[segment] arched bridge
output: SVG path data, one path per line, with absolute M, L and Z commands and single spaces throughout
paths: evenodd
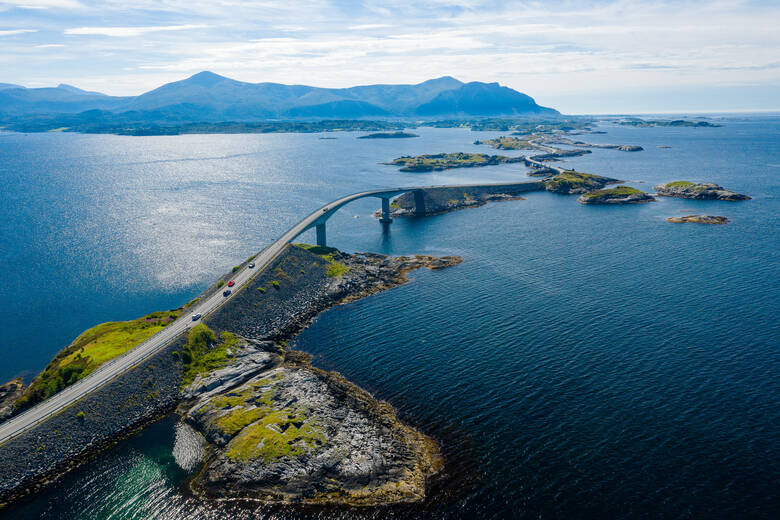
M 414 187 L 402 187 L 390 189 L 382 189 L 366 191 L 345 196 L 322 207 L 301 221 L 279 240 L 288 243 L 304 232 L 312 228 L 316 228 L 316 241 L 319 246 L 327 246 L 326 231 L 326 221 L 341 208 L 349 203 L 359 199 L 372 197 L 381 199 L 381 214 L 380 223 L 391 223 L 390 206 L 390 199 L 398 195 L 410 192 L 414 193 L 414 215 L 425 215 L 425 191 L 454 188 L 458 189 L 491 188 L 506 188 L 530 187 L 538 185 L 538 182 L 523 181 L 525 182 L 489 184 L 453 185 Z

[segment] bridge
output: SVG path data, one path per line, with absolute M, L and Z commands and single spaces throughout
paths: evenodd
M 249 269 L 247 265 L 232 275 L 235 282 L 232 294 L 225 298 L 219 289 L 188 310 L 193 314 L 200 313 L 204 318 L 229 301 L 252 279 L 272 263 L 297 236 L 315 227 L 318 245 L 326 246 L 326 222 L 337 211 L 348 203 L 364 198 L 372 197 L 381 199 L 382 212 L 380 221 L 387 223 L 391 222 L 390 199 L 403 193 L 414 192 L 415 214 L 425 215 L 425 191 L 453 188 L 461 189 L 480 188 L 496 190 L 503 188 L 537 189 L 538 183 L 525 181 L 515 183 L 409 187 L 369 190 L 345 196 L 321 207 L 295 225 L 274 242 L 257 254 L 254 260 L 257 269 Z M 84 378 L 24 412 L 0 424 L 0 444 L 33 428 L 109 382 L 116 377 L 161 351 L 197 323 L 188 314 L 182 316 L 142 343 L 122 355 L 102 365 Z

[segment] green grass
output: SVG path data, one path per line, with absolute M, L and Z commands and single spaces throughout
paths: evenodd
M 299 409 L 293 412 L 284 409 L 270 412 L 257 422 L 245 428 L 229 443 L 226 456 L 232 460 L 247 462 L 253 460 L 262 458 L 266 463 L 285 456 L 299 456 L 321 444 L 325 441 L 325 436 L 317 427 L 307 422 L 305 414 Z
M 600 177 L 592 174 L 574 171 L 566 171 L 556 175 L 544 183 L 555 190 L 569 190 L 581 188 L 590 188 L 602 185 L 598 180 Z
M 238 338 L 230 332 L 222 332 L 221 341 L 217 344 L 216 334 L 204 324 L 200 323 L 191 329 L 188 334 L 186 346 L 182 349 L 180 356 L 184 364 L 184 371 L 182 379 L 182 387 L 189 385 L 198 375 L 205 375 L 228 364 L 233 356 L 228 351 L 235 347 Z
M 673 181 L 675 182 L 666 183 L 667 188 L 668 187 L 682 187 L 691 186 L 695 184 L 693 182 L 685 181 Z
M 25 391 L 16 404 L 21 410 L 44 400 L 88 375 L 101 365 L 129 351 L 162 329 L 181 314 L 182 309 L 172 311 L 156 312 L 135 320 L 118 322 L 109 322 L 98 325 L 85 331 L 55 357 Z
M 335 248 L 323 246 L 315 246 L 301 243 L 299 244 L 293 244 L 296 246 L 318 255 L 329 263 L 326 267 L 326 276 L 334 278 L 339 277 L 346 273 L 349 269 L 345 264 L 336 260 L 337 256 L 340 255 L 340 251 Z
M 349 268 L 345 264 L 338 262 L 333 261 L 326 269 L 326 276 L 333 278 L 336 278 L 341 276 L 347 272 Z
M 590 198 L 596 197 L 615 198 L 620 198 L 635 194 L 642 194 L 642 191 L 628 186 L 620 186 L 615 188 L 595 190 L 584 194 L 585 197 Z

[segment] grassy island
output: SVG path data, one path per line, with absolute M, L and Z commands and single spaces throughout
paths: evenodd
M 162 329 L 181 315 L 183 308 L 170 311 L 156 312 L 135 320 L 127 321 L 102 323 L 83 332 L 67 347 L 60 352 L 33 381 L 15 405 L 17 409 L 25 409 L 42 401 L 85 377 L 101 365 L 129 351 Z
M 618 182 L 616 179 L 609 178 L 587 173 L 571 170 L 567 170 L 552 177 L 551 179 L 544 181 L 546 190 L 561 193 L 579 193 L 591 190 L 603 188 L 606 184 Z
M 419 172 L 438 171 L 447 169 L 469 167 L 479 167 L 507 163 L 524 162 L 524 157 L 509 157 L 497 155 L 480 154 L 472 153 L 461 153 L 445 153 L 430 155 L 408 156 L 401 157 L 394 160 L 389 164 L 401 166 L 400 170 L 407 172 Z
M 654 197 L 638 189 L 627 186 L 619 186 L 614 188 L 594 190 L 581 195 L 577 201 L 583 204 L 634 204 L 655 201 Z
M 475 141 L 475 145 L 488 145 L 496 149 L 515 150 L 535 149 L 539 147 L 526 139 L 522 139 L 518 137 L 500 137 L 483 141 Z

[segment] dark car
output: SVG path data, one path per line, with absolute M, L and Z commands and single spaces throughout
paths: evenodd
M 232 280 L 227 283 L 228 288 L 229 287 L 233 287 L 235 284 L 236 283 Z
M 223 297 L 227 297 L 233 292 L 230 290 L 227 290 L 223 291 Z
M 192 315 L 192 321 L 196 321 L 200 319 L 203 316 L 199 313 L 197 313 Z

